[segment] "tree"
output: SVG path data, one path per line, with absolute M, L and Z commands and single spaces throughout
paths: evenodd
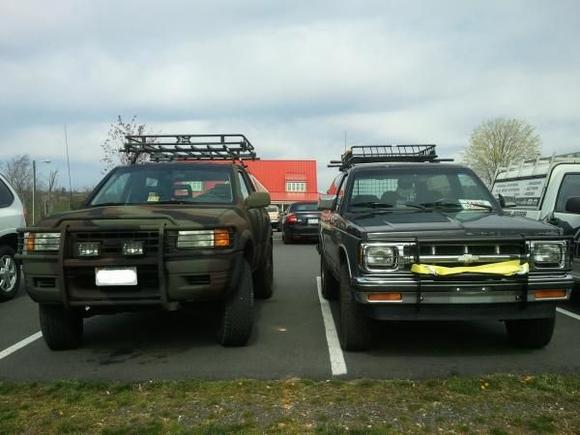
M 32 189 L 33 174 L 32 173 L 32 162 L 29 155 L 23 154 L 12 158 L 3 164 L 4 175 L 23 201 L 31 195 Z
M 50 215 L 52 212 L 54 207 L 55 193 L 58 189 L 57 182 L 58 174 L 58 170 L 50 170 L 48 177 L 46 189 L 46 195 L 43 202 L 43 216 Z
M 539 135 L 535 133 L 535 128 L 526 122 L 518 119 L 495 118 L 483 122 L 473 130 L 469 143 L 464 152 L 463 160 L 470 167 L 490 186 L 499 168 L 517 160 L 528 159 L 533 159 L 539 156 L 541 141 Z
M 131 153 L 127 153 L 123 152 L 125 140 L 125 136 L 130 135 L 141 135 L 146 134 L 146 125 L 137 123 L 135 114 L 128 122 L 124 122 L 121 115 L 118 115 L 116 122 L 112 123 L 109 128 L 107 138 L 102 145 L 105 155 L 102 160 L 105 165 L 104 173 L 118 165 L 126 165 L 130 163 L 135 156 Z M 140 162 L 146 160 L 146 155 L 141 155 L 136 157 L 136 162 Z

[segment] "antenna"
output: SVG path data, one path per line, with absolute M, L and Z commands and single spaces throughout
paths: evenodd
M 69 208 L 72 208 L 72 189 L 71 172 L 70 165 L 69 148 L 68 143 L 67 126 L 65 122 L 64 126 L 65 144 L 66 153 L 67 165 L 68 178 L 69 190 Z

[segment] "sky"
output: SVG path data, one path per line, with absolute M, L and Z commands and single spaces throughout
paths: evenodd
M 245 133 L 263 159 L 317 159 L 319 191 L 325 191 L 337 171 L 325 165 L 344 151 L 345 144 L 437 143 L 439 156 L 460 158 L 473 129 L 486 118 L 515 117 L 534 125 L 541 138 L 543 155 L 580 151 L 580 2 L 576 0 L 421 1 L 417 0 L 322 1 L 192 0 L 137 1 L 119 0 L 80 1 L 0 0 L 0 163 L 21 154 L 52 162 L 38 165 L 39 178 L 46 177 L 51 169 L 59 169 L 59 185 L 67 186 L 64 125 L 68 130 L 72 184 L 76 189 L 95 185 L 103 175 L 103 144 L 110 125 L 119 115 L 128 120 L 134 115 L 154 133 Z

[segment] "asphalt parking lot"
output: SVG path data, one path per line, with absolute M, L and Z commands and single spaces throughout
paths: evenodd
M 546 349 L 533 351 L 514 349 L 508 345 L 501 322 L 395 323 L 376 324 L 376 344 L 371 351 L 359 353 L 342 353 L 333 331 L 336 306 L 320 300 L 317 285 L 319 258 L 313 244 L 282 245 L 278 232 L 275 236 L 275 295 L 269 301 L 257 301 L 257 322 L 250 344 L 243 348 L 223 348 L 215 341 L 216 317 L 210 309 L 190 309 L 173 313 L 150 312 L 121 314 L 91 318 L 85 322 L 85 341 L 83 347 L 75 351 L 51 352 L 40 337 L 36 306 L 23 291 L 16 299 L 0 305 L 0 379 L 23 381 L 66 379 L 134 381 L 195 378 L 225 379 L 238 378 L 287 378 L 292 377 L 328 379 L 334 376 L 376 378 L 416 378 L 505 373 L 580 372 L 580 310 L 578 306 L 563 306 L 558 315 L 556 332 L 550 345 Z

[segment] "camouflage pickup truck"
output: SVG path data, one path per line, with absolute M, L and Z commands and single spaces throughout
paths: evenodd
M 95 315 L 159 307 L 176 311 L 183 303 L 218 302 L 223 306 L 218 338 L 221 345 L 232 346 L 246 345 L 251 333 L 253 322 L 253 297 L 270 298 L 273 286 L 272 232 L 266 209 L 270 202 L 269 194 L 256 191 L 242 161 L 256 158 L 253 146 L 243 135 L 152 135 L 146 136 L 128 136 L 125 150 L 134 162 L 146 155 L 148 162 L 114 168 L 93 190 L 82 209 L 49 217 L 34 227 L 19 229 L 19 258 L 22 262 L 26 291 L 39 305 L 40 326 L 47 345 L 54 350 L 75 348 L 81 344 L 84 318 Z

